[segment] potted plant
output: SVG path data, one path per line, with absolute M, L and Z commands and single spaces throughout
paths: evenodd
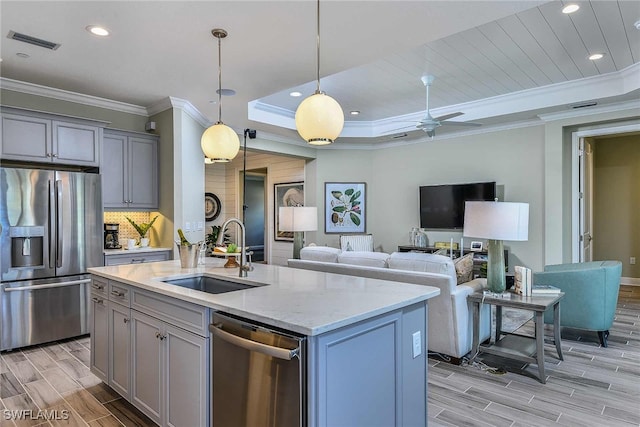
M 216 225 L 211 227 L 211 232 L 206 235 L 206 239 L 207 247 L 208 252 L 212 252 L 216 244 L 219 234 L 221 230 L 221 226 Z M 230 243 L 230 235 L 224 232 L 223 239 L 223 243 Z
M 149 240 L 146 236 L 147 233 L 152 226 L 155 221 L 159 216 L 155 216 L 149 223 L 144 223 L 138 224 L 136 223 L 128 217 L 125 217 L 131 225 L 135 228 L 138 233 L 140 237 L 139 239 L 139 243 L 141 247 L 145 247 L 149 245 Z

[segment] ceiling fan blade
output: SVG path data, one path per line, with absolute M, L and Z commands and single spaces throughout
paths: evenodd
M 435 118 L 435 120 L 444 121 L 442 120 L 447 120 L 452 118 L 457 117 L 464 114 L 465 113 L 459 112 L 454 112 L 456 113 L 452 113 L 448 114 L 438 117 Z
M 475 127 L 482 126 L 482 124 L 481 123 L 469 122 L 464 122 L 446 121 L 439 122 L 443 125 L 451 125 L 460 126 Z
M 384 132 L 384 135 L 387 135 L 402 131 L 409 131 L 416 130 L 415 127 L 415 125 L 407 125 L 409 126 L 405 126 L 398 128 L 390 130 Z

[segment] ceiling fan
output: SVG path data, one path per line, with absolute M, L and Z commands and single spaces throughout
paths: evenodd
M 450 119 L 465 114 L 461 112 L 452 113 L 441 116 L 435 118 L 431 116 L 429 108 L 429 88 L 434 80 L 434 75 L 426 75 L 421 77 L 421 79 L 426 88 L 426 114 L 424 118 L 418 122 L 415 126 L 416 129 L 422 130 L 427 133 L 427 135 L 431 137 L 435 136 L 435 129 L 443 125 L 451 125 L 476 127 L 481 125 L 480 123 L 448 121 Z M 394 130 L 393 132 L 403 129 L 409 130 L 410 125 Z

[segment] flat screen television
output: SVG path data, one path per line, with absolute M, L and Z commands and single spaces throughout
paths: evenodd
M 496 193 L 496 182 L 483 182 L 480 183 L 422 186 L 420 188 L 420 227 L 428 229 L 463 229 L 465 201 L 494 201 Z

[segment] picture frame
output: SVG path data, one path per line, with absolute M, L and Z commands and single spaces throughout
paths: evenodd
M 483 247 L 483 243 L 480 241 L 472 241 L 470 244 L 470 250 L 473 251 L 482 251 Z
M 290 182 L 286 183 L 282 183 L 274 184 L 274 241 L 285 241 L 294 242 L 294 233 L 290 231 L 281 231 L 279 225 L 279 207 L 291 207 L 304 206 L 304 182 Z
M 366 182 L 325 182 L 325 234 L 366 233 Z

